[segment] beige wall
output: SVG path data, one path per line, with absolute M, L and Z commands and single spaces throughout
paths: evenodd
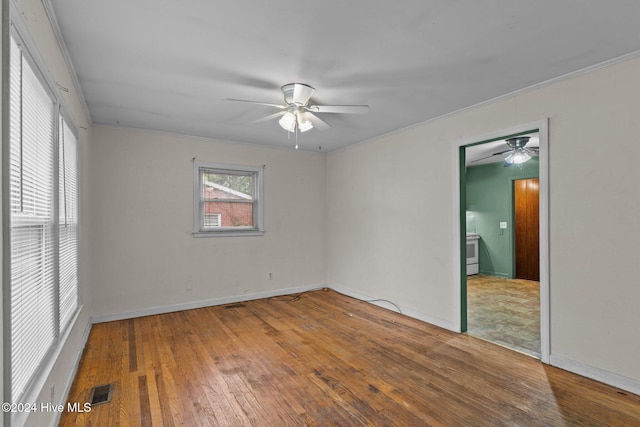
M 631 379 L 635 388 L 640 384 L 640 342 L 629 334 L 640 321 L 640 288 L 637 284 L 637 246 L 640 239 L 640 199 L 637 188 L 637 162 L 640 156 L 637 127 L 640 108 L 637 95 L 640 91 L 640 58 L 604 68 L 427 123 L 342 151 L 329 154 L 327 163 L 328 189 L 328 283 L 366 295 L 389 299 L 446 327 L 456 325 L 457 308 L 455 263 L 453 230 L 458 217 L 455 211 L 456 143 L 519 125 L 549 118 L 551 359 L 568 367 L 574 363 L 587 373 L 589 368 Z M 398 213 L 391 199 L 414 204 L 413 210 Z M 399 216 L 404 218 L 403 222 L 388 221 Z
M 322 286 L 325 282 L 324 212 L 326 187 L 326 159 L 323 154 L 263 148 L 247 144 L 229 143 L 201 138 L 105 126 L 95 126 L 93 132 L 93 148 L 91 160 L 91 199 L 94 315 L 99 319 L 123 313 L 134 313 L 151 309 L 246 296 L 304 286 Z M 265 209 L 265 236 L 193 238 L 193 157 L 198 161 L 253 166 L 264 165 Z M 192 284 L 192 290 L 187 290 L 187 281 Z

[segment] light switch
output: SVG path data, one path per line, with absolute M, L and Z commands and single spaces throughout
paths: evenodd
M 500 229 L 506 229 L 507 227 L 507 222 L 500 222 L 499 225 Z

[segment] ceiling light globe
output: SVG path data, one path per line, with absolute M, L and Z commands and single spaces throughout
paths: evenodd
M 300 132 L 305 132 L 313 128 L 313 125 L 311 121 L 309 120 L 299 120 L 298 125 Z
M 294 132 L 295 131 L 296 123 L 296 115 L 290 112 L 286 112 L 279 121 L 280 126 L 284 129 L 290 132 Z
M 526 162 L 531 159 L 531 155 L 524 149 L 517 149 L 512 152 L 505 158 L 505 162 L 511 164 L 522 164 Z

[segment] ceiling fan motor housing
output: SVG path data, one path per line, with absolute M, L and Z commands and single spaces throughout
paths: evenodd
M 513 149 L 517 149 L 524 148 L 530 139 L 530 137 L 513 137 L 515 138 L 510 138 L 505 141 L 509 147 Z
M 306 84 L 296 83 L 289 83 L 281 87 L 284 97 L 285 103 L 288 105 L 295 104 L 299 106 L 304 106 L 308 101 L 311 95 L 316 89 Z

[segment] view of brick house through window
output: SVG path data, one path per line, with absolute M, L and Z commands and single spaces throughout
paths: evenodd
M 253 187 L 253 175 L 235 175 L 205 172 L 203 177 L 204 221 L 204 228 L 221 227 L 253 227 Z

